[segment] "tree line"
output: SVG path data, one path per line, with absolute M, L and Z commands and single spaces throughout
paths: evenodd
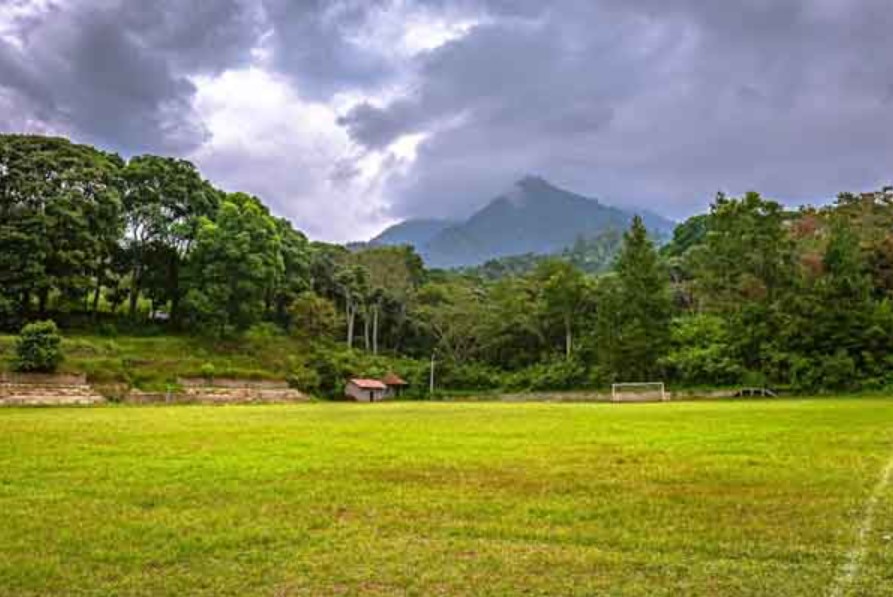
M 374 247 L 353 251 L 337 245 L 309 241 L 285 219 L 274 217 L 258 197 L 216 189 L 187 161 L 157 156 L 122 157 L 62 139 L 37 136 L 0 135 L 0 326 L 12 331 L 28 321 L 51 317 L 62 324 L 98 326 L 111 322 L 137 330 L 152 326 L 181 333 L 234 336 L 261 325 L 334 352 L 364 352 L 421 360 L 436 356 L 443 384 L 456 388 L 570 389 L 602 386 L 613 381 L 665 380 L 688 385 L 782 385 L 804 391 L 888 387 L 893 343 L 893 189 L 841 195 L 828 207 L 790 210 L 753 192 L 737 198 L 718 195 L 708 212 L 681 223 L 667 244 L 657 247 L 638 217 L 626 231 L 610 231 L 591 248 L 577 246 L 558 258 L 525 258 L 524 262 L 458 271 L 429 270 L 410 247 Z M 587 267 L 583 256 L 593 254 L 595 266 Z

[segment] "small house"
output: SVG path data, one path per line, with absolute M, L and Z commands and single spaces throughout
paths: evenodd
M 359 402 L 374 402 L 382 400 L 385 396 L 389 387 L 379 380 L 358 378 L 348 380 L 345 390 L 347 396 Z
M 386 397 L 399 397 L 409 384 L 404 380 L 392 372 L 386 375 L 381 381 L 387 386 Z

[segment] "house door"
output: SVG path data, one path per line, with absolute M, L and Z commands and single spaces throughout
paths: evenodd
M 369 400 L 370 402 L 374 402 L 375 400 L 374 395 L 374 391 L 369 390 Z

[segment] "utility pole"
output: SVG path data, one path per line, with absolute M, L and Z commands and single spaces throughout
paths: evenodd
M 431 357 L 430 365 L 429 384 L 429 395 L 433 397 L 435 385 L 435 357 L 436 351 L 433 351 Z

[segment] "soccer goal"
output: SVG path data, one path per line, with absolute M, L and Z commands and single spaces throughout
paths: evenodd
M 635 383 L 618 383 L 612 384 L 612 402 L 636 402 L 659 401 L 669 401 L 669 396 L 666 392 L 664 382 L 639 382 Z

